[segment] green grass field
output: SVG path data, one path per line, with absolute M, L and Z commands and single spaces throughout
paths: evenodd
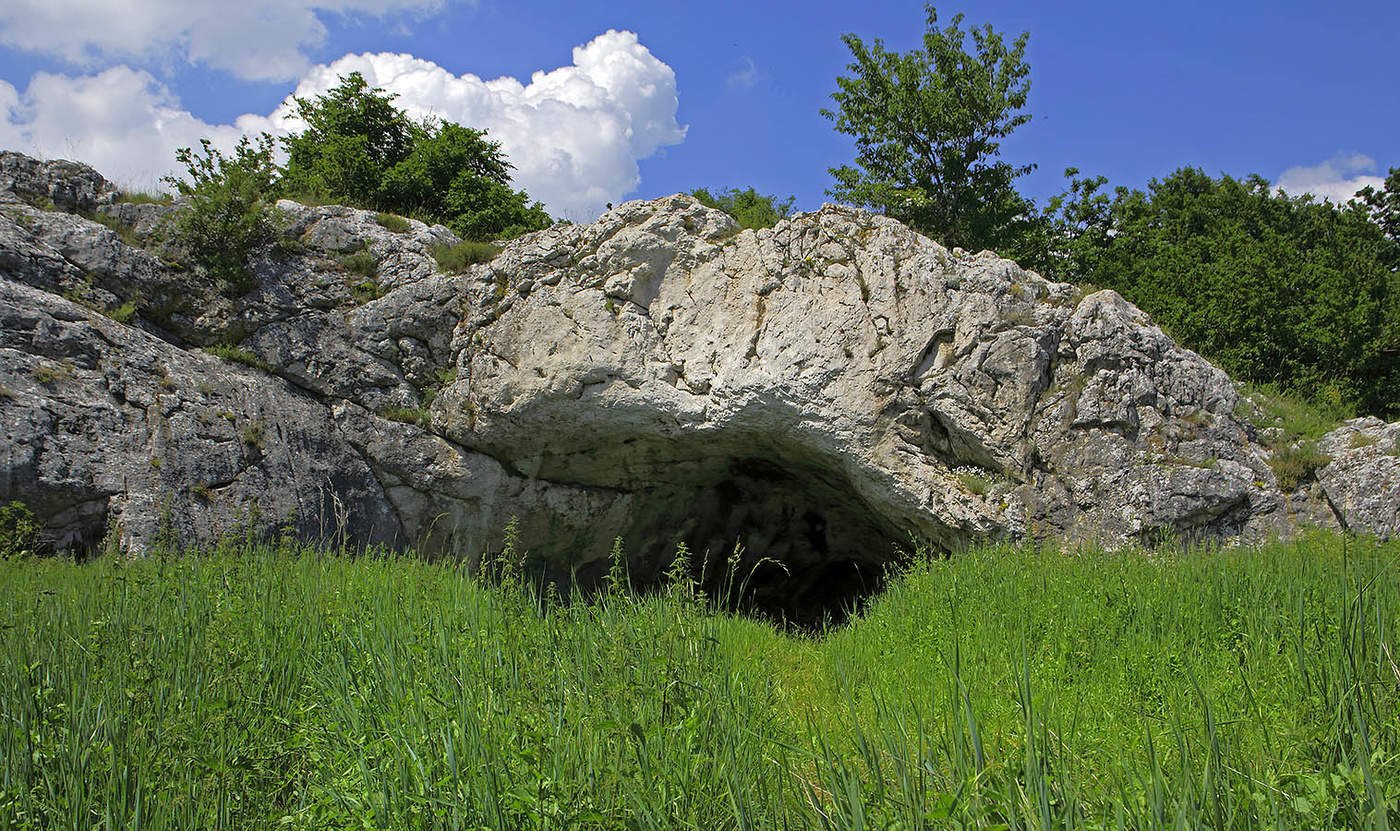
M 1400 821 L 1400 546 L 1332 535 L 1255 548 L 1112 554 L 997 547 L 913 566 L 847 626 L 814 638 L 711 610 L 682 583 L 639 598 L 618 592 L 587 602 L 563 603 L 512 581 L 487 587 L 453 564 L 232 544 L 203 554 L 81 564 L 24 558 L 0 564 L 0 828 L 918 829 L 923 828 L 1391 828 Z

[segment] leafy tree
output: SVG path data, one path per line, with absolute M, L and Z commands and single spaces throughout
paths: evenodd
M 313 99 L 295 98 L 296 116 L 307 125 L 304 131 L 281 139 L 287 154 L 284 185 L 288 193 L 371 205 L 378 200 L 384 175 L 392 167 L 409 156 L 423 129 L 392 103 L 396 96 L 371 87 L 360 73 L 354 72 L 342 78 L 335 88 Z
M 381 209 L 426 216 L 445 223 L 462 238 L 477 240 L 509 238 L 548 226 L 552 220 L 539 202 L 530 202 L 527 193 L 511 189 L 509 174 L 511 167 L 500 151 L 499 143 L 487 140 L 485 132 L 446 122 L 425 125 L 411 152 L 385 173 L 379 190 L 378 205 Z
M 1142 190 L 1117 188 L 1111 197 L 1103 191 L 1103 178 L 1081 178 L 1071 169 L 1071 191 L 1051 202 L 1053 224 L 1050 236 L 1051 274 L 1118 290 L 1188 346 L 1207 355 L 1241 378 L 1273 384 L 1325 403 L 1346 402 L 1367 413 L 1391 417 L 1400 414 L 1400 244 L 1371 215 L 1390 203 L 1373 194 L 1372 207 L 1359 203 L 1339 206 L 1281 194 L 1260 177 L 1215 179 L 1197 169 L 1184 168 Z
M 1373 219 L 1390 239 L 1400 242 L 1400 168 L 1391 168 L 1382 188 L 1378 190 L 1370 185 L 1359 194 L 1361 201 L 1371 213 Z
M 733 188 L 713 193 L 707 189 L 702 188 L 692 191 L 691 195 L 706 206 L 724 211 L 737 220 L 741 227 L 748 229 L 771 228 L 779 221 L 791 215 L 795 202 L 792 197 L 780 202 L 776 196 L 759 194 L 752 186 L 744 190 Z
M 507 238 L 552 224 L 542 205 L 510 187 L 510 167 L 497 142 L 488 140 L 485 132 L 438 120 L 415 122 L 393 104 L 396 96 L 371 87 L 360 73 L 350 73 L 331 91 L 311 99 L 296 99 L 297 116 L 308 125 L 304 132 L 282 139 L 288 155 L 283 186 L 290 192 L 330 201 L 344 201 L 383 211 L 408 214 L 443 223 L 468 239 Z
M 255 139 L 243 137 L 230 157 L 214 147 L 208 139 L 202 140 L 199 152 L 184 147 L 177 152 L 177 160 L 186 166 L 186 179 L 168 177 L 164 180 L 189 200 L 175 217 L 173 239 L 215 277 L 237 288 L 248 289 L 251 278 L 247 269 L 248 256 L 255 247 L 269 241 L 276 232 L 276 216 L 272 208 L 278 191 L 278 168 L 273 158 L 274 142 L 270 136 L 264 134 Z
M 1031 118 L 1024 110 L 1030 86 L 1029 69 L 1024 57 L 1028 35 L 1023 33 L 1009 43 L 989 25 L 962 30 L 963 15 L 955 15 L 947 27 L 939 29 L 936 9 L 929 4 L 923 47 L 903 54 L 887 50 L 878 38 L 869 46 L 852 33 L 842 38 L 855 59 L 848 66 L 851 76 L 837 78 L 838 90 L 832 96 L 837 109 L 822 111 L 839 132 L 856 137 L 856 165 L 832 168 L 835 186 L 828 192 L 837 199 L 879 210 L 949 245 L 972 249 L 989 248 L 1014 256 L 1036 220 L 1031 204 L 1015 190 L 1014 181 L 1034 168 L 999 161 L 1001 142 Z

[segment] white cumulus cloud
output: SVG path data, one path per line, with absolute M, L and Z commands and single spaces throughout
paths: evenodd
M 450 0 L 240 0 L 234 3 L 217 0 L 5 0 L 0 5 L 0 45 L 53 55 L 85 66 L 112 60 L 160 60 L 172 57 L 203 64 L 253 80 L 287 80 L 298 77 L 309 65 L 305 50 L 323 44 L 327 33 L 324 16 L 330 14 L 381 18 L 430 14 L 441 9 Z
M 371 84 L 399 96 L 395 103 L 416 118 L 432 116 L 489 131 L 515 167 L 514 183 L 545 203 L 553 215 L 585 221 L 635 188 L 640 181 L 638 161 L 684 139 L 686 129 L 675 120 L 678 102 L 674 72 L 628 32 L 610 31 L 573 50 L 573 65 L 535 73 L 526 85 L 511 77 L 485 80 L 469 74 L 457 75 L 434 63 L 403 54 L 350 54 L 328 65 L 313 67 L 301 80 L 293 95 L 306 98 L 330 89 L 343 74 L 359 70 Z M 162 176 L 178 172 L 173 152 L 206 136 L 227 149 L 242 135 L 266 130 L 278 135 L 297 129 L 288 100 L 270 115 L 242 115 L 232 124 L 208 124 L 184 109 L 172 93 L 149 73 L 122 66 L 81 78 L 41 73 L 22 92 L 0 80 L 0 145 L 42 155 L 83 160 L 119 183 L 149 188 Z
M 242 134 L 272 127 L 270 119 L 244 115 L 231 125 L 209 125 L 182 108 L 175 96 L 149 73 L 120 65 L 92 76 L 71 77 L 44 73 L 35 75 L 22 95 L 12 86 L 0 80 L 0 147 L 56 158 L 82 160 L 122 184 L 148 190 L 158 188 L 160 177 L 178 172 L 174 154 L 179 147 L 194 146 L 205 136 L 226 149 L 231 148 Z
M 1307 194 L 1339 204 L 1349 201 L 1360 190 L 1371 185 L 1381 189 L 1384 185 L 1384 178 L 1371 174 L 1378 169 L 1375 160 L 1363 154 L 1338 154 L 1329 160 L 1315 166 L 1297 166 L 1289 168 L 1280 175 L 1277 187 L 1290 195 L 1299 196 Z

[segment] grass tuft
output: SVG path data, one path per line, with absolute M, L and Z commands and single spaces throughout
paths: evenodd
M 363 250 L 342 256 L 338 259 L 337 264 L 342 271 L 358 275 L 365 278 L 372 278 L 376 276 L 379 264 L 379 258 L 367 250 Z
M 454 273 L 466 270 L 469 266 L 489 262 L 499 254 L 501 249 L 491 243 L 470 241 L 466 241 L 451 245 L 438 245 L 433 247 L 432 252 L 440 270 L 445 273 Z
M 380 212 L 376 213 L 375 220 L 380 226 L 393 233 L 403 233 L 408 232 L 411 228 L 411 223 L 403 217 L 395 214 Z
M 227 361 L 242 364 L 248 367 L 271 373 L 275 370 L 273 366 L 247 350 L 230 344 L 217 344 L 204 348 L 206 352 Z
M 430 415 L 427 410 L 421 407 L 392 407 L 384 410 L 379 414 L 384 418 L 396 422 L 427 427 L 430 422 Z
M 1280 488 L 1286 493 L 1294 491 L 1302 484 L 1312 479 L 1316 471 L 1330 462 L 1332 457 L 1320 451 L 1315 440 L 1302 440 L 1293 444 L 1276 447 L 1271 453 L 1268 462 L 1278 480 Z

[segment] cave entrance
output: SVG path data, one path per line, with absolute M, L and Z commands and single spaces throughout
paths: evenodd
M 842 475 L 810 466 L 780 464 L 763 458 L 734 459 L 689 486 L 672 482 L 635 492 L 631 526 L 624 536 L 632 578 L 638 586 L 659 585 L 673 561 L 679 543 L 684 542 L 691 553 L 691 572 L 708 596 L 735 610 L 807 630 L 841 622 L 882 587 L 887 568 L 910 555 L 910 539 L 868 507 Z

